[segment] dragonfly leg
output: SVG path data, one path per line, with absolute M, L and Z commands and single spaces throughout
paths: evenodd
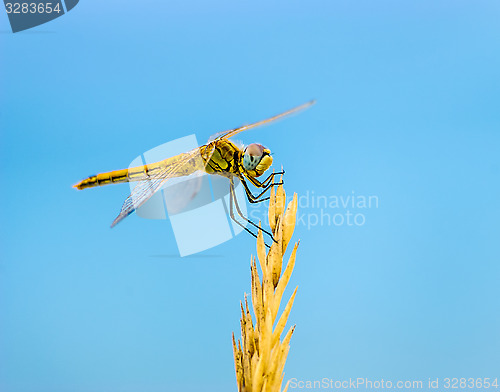
M 251 231 L 245 226 L 235 218 L 233 208 L 233 202 L 239 216 L 247 222 L 259 230 L 268 235 L 269 235 L 273 242 L 276 242 L 272 234 L 268 231 L 257 225 L 253 222 L 244 216 L 239 207 L 236 197 L 234 187 L 234 182 L 232 178 L 230 180 L 230 218 L 234 221 L 253 236 L 257 239 L 257 235 Z M 269 248 L 269 245 L 265 245 Z
M 266 179 L 261 182 L 255 178 L 251 177 L 247 177 L 252 183 L 255 186 L 259 188 L 263 188 L 267 187 L 272 179 L 274 179 L 274 176 L 278 175 L 282 175 L 285 173 L 283 169 L 282 171 L 278 172 L 274 172 L 269 175 Z M 279 185 L 283 184 L 283 182 L 282 179 L 280 182 L 275 185 Z
M 283 169 L 282 171 L 278 172 L 274 172 L 269 175 L 266 179 L 261 182 L 258 181 L 260 180 L 254 179 L 255 181 L 254 185 L 255 185 L 258 187 L 264 188 L 265 187 L 269 184 L 272 179 L 274 179 L 274 176 L 278 175 L 282 175 L 285 173 Z
M 247 198 L 250 203 L 258 203 L 264 201 L 269 200 L 269 197 L 263 198 L 261 198 L 262 195 L 273 186 L 277 185 L 281 185 L 283 183 L 270 183 L 267 185 L 265 187 L 257 196 L 254 196 L 250 190 L 244 178 L 243 177 L 239 177 L 239 178 L 243 185 L 246 193 L 247 194 Z

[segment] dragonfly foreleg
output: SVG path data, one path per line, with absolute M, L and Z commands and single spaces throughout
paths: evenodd
M 277 183 L 268 183 L 265 187 L 257 196 L 253 195 L 246 182 L 244 178 L 243 177 L 239 177 L 239 178 L 243 185 L 246 193 L 247 194 L 247 198 L 250 203 L 258 203 L 264 201 L 269 200 L 269 197 L 263 198 L 261 198 L 263 194 L 269 190 L 272 186 L 281 185 L 282 183 L 283 182 Z
M 285 173 L 283 169 L 282 171 L 278 172 L 274 172 L 272 173 L 264 180 L 262 182 L 252 177 L 248 177 L 248 178 L 252 183 L 255 186 L 259 188 L 263 188 L 267 187 L 272 179 L 274 179 L 274 176 L 278 175 L 282 175 Z M 280 185 L 284 183 L 283 182 L 282 180 L 278 183 L 276 183 L 276 185 Z
M 276 242 L 272 234 L 268 231 L 257 225 L 253 222 L 244 216 L 239 207 L 236 197 L 234 187 L 234 182 L 232 178 L 230 180 L 230 215 L 231 219 L 253 236 L 257 239 L 257 235 L 251 231 L 245 226 L 235 218 L 233 208 L 233 203 L 236 208 L 238 215 L 247 222 L 259 230 L 269 235 L 273 242 Z M 269 249 L 270 245 L 265 244 Z

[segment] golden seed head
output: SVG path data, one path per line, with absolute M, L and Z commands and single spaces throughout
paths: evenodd
M 275 240 L 267 253 L 262 233 L 260 229 L 257 238 L 257 255 L 262 274 L 262 279 L 259 275 L 256 259 L 251 257 L 251 301 L 256 323 L 253 322 L 246 296 L 245 297 L 245 307 L 241 302 L 241 331 L 242 337 L 237 346 L 233 335 L 233 347 L 238 390 L 248 392 L 281 391 L 284 374 L 283 372 L 290 344 L 290 340 L 295 327 L 290 328 L 282 340 L 281 337 L 287 322 L 296 293 L 296 289 L 287 303 L 282 314 L 278 318 L 278 313 L 284 291 L 293 271 L 298 242 L 294 247 L 284 270 L 283 269 L 283 257 L 294 230 L 296 220 L 297 204 L 297 194 L 284 210 L 286 197 L 282 184 L 275 190 L 272 186 L 268 215 L 271 229 Z M 288 382 L 284 390 L 288 388 Z

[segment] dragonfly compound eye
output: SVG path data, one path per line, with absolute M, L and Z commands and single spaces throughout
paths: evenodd
M 243 166 L 245 170 L 254 170 L 262 159 L 264 148 L 263 146 L 259 144 L 253 143 L 248 146 L 245 150 L 243 161 Z

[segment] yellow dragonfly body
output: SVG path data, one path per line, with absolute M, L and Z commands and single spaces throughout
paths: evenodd
M 242 215 L 236 202 L 234 191 L 234 177 L 238 178 L 243 184 L 248 200 L 254 204 L 268 199 L 260 197 L 272 186 L 276 185 L 273 181 L 275 175 L 283 174 L 282 172 L 272 173 L 263 181 L 256 180 L 273 164 L 270 150 L 259 144 L 251 144 L 243 150 L 229 139 L 240 132 L 272 122 L 302 110 L 312 105 L 314 100 L 268 119 L 227 131 L 215 136 L 206 144 L 188 152 L 177 155 L 155 163 L 93 175 L 73 186 L 79 190 L 109 184 L 137 181 L 138 183 L 125 201 L 119 214 L 113 222 L 111 228 L 129 215 L 151 198 L 165 183 L 170 178 L 188 176 L 198 171 L 203 171 L 209 174 L 221 175 L 230 179 L 230 209 L 231 217 L 247 231 L 256 236 L 234 218 L 232 206 L 233 202 L 239 215 L 258 229 L 260 228 Z M 262 189 L 259 195 L 254 196 L 247 185 L 246 180 L 250 181 L 254 186 Z

